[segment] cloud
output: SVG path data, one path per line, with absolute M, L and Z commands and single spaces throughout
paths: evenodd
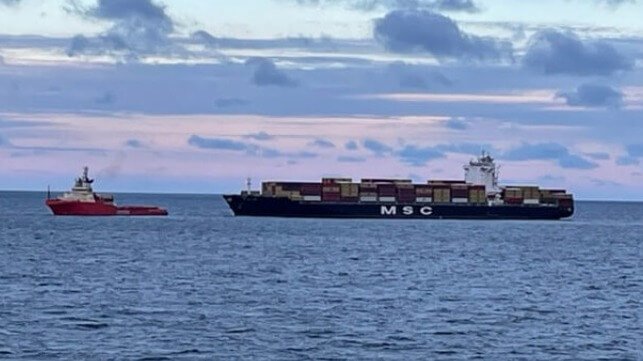
M 265 158 L 301 158 L 303 159 L 314 158 L 319 155 L 315 153 L 306 151 L 290 152 L 286 152 L 276 149 L 258 146 L 254 144 L 223 138 L 207 138 L 196 135 L 192 135 L 188 140 L 188 144 L 194 147 L 202 149 L 217 150 L 237 152 L 241 152 L 248 155 L 259 156 Z
M 22 0 L 0 0 L 0 5 L 13 6 L 14 6 L 18 5 L 21 1 Z
M 390 51 L 403 53 L 422 52 L 428 53 L 439 59 L 482 60 L 511 58 L 513 50 L 510 43 L 499 41 L 490 37 L 481 37 L 464 33 L 453 20 L 448 17 L 426 10 L 395 10 L 380 18 L 375 20 L 374 33 L 376 40 L 383 44 Z
M 348 142 L 344 146 L 346 150 L 350 150 L 353 151 L 358 149 L 358 143 L 352 140 Z
M 244 137 L 260 141 L 265 141 L 274 139 L 274 136 L 271 135 L 264 131 L 261 131 L 257 133 L 248 134 Z
M 421 8 L 432 9 L 437 11 L 458 12 L 467 12 L 472 13 L 480 10 L 473 0 L 295 0 L 299 5 L 313 6 L 342 5 L 354 9 L 364 11 L 373 11 L 379 8 L 390 9 L 412 9 Z
M 446 155 L 435 147 L 420 147 L 413 145 L 407 145 L 400 150 L 395 153 L 400 159 L 403 162 L 413 166 L 424 166 L 429 161 L 435 159 L 444 158 Z
M 188 140 L 188 144 L 203 149 L 225 150 L 234 151 L 252 151 L 256 150 L 256 146 L 246 143 L 223 138 L 204 138 L 196 135 L 192 135 Z
M 610 154 L 602 152 L 595 152 L 593 153 L 585 153 L 584 155 L 592 159 L 597 160 L 608 160 L 611 158 Z
M 575 91 L 561 91 L 556 94 L 556 98 L 561 98 L 565 100 L 567 105 L 571 106 L 592 107 L 598 107 L 619 108 L 622 104 L 624 95 L 623 93 L 609 86 L 593 84 L 585 84 L 580 86 Z
M 611 45 L 604 41 L 584 42 L 571 32 L 562 32 L 552 29 L 540 31 L 532 36 L 527 50 L 522 62 L 524 67 L 549 75 L 562 74 L 582 76 L 589 76 L 594 75 L 607 76 L 620 71 L 633 70 L 633 62 L 620 53 Z
M 457 130 L 464 130 L 468 129 L 469 125 L 469 123 L 461 119 L 455 118 L 451 118 L 445 122 L 445 126 L 450 129 Z
M 616 163 L 616 164 L 620 166 L 639 165 L 640 161 L 636 158 L 629 156 L 622 156 L 617 158 Z
M 328 140 L 319 138 L 320 139 L 316 139 L 308 144 L 308 145 L 320 148 L 335 148 L 335 144 Z
M 625 147 L 626 155 L 620 157 L 616 160 L 617 165 L 625 166 L 630 165 L 636 165 L 640 164 L 641 158 L 643 158 L 643 143 L 636 144 L 630 144 Z
M 635 4 L 637 0 L 593 0 L 597 3 L 605 5 L 611 8 L 617 8 L 625 4 Z
M 247 61 L 246 64 L 251 65 L 255 65 L 256 67 L 252 80 L 255 85 L 260 86 L 296 87 L 298 83 L 284 72 L 276 67 L 276 66 L 272 60 L 263 58 L 252 58 Z
M 362 143 L 363 147 L 368 150 L 378 155 L 381 155 L 385 153 L 390 153 L 393 149 L 385 144 L 376 140 L 372 139 L 365 139 Z
M 132 148 L 143 148 L 145 147 L 143 143 L 140 140 L 136 139 L 129 139 L 123 144 L 127 147 Z
M 151 0 L 99 0 L 95 6 L 86 8 L 72 1 L 69 11 L 87 18 L 108 21 L 112 23 L 111 29 L 94 38 L 90 39 L 81 35 L 74 37 L 67 51 L 68 56 L 75 56 L 81 54 L 105 54 L 124 53 L 128 59 L 136 59 L 141 55 L 156 54 L 160 52 L 170 52 L 177 49 L 168 36 L 174 32 L 174 22 L 165 11 L 165 7 L 157 4 Z
M 337 159 L 338 162 L 347 163 L 361 163 L 366 161 L 366 158 L 362 157 L 344 156 L 339 156 Z
M 595 163 L 591 162 L 577 155 L 571 154 L 568 148 L 558 143 L 540 143 L 534 144 L 524 143 L 520 146 L 509 150 L 502 155 L 504 159 L 517 161 L 538 160 L 552 160 L 557 161 L 562 168 L 575 169 L 593 169 L 599 166 Z
M 627 146 L 626 145 L 626 150 L 630 156 L 635 157 L 643 157 L 643 143 L 639 143 L 641 144 L 631 144 Z

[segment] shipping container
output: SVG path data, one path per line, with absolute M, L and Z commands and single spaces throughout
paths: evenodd
M 433 202 L 433 198 L 431 197 L 417 197 L 416 200 L 417 203 L 431 203 Z
M 342 197 L 358 197 L 359 193 L 359 185 L 355 183 L 344 183 L 340 184 L 340 190 Z
M 536 205 L 540 204 L 540 199 L 524 199 L 523 202 L 524 204 L 529 205 Z
M 395 197 L 397 194 L 397 188 L 392 184 L 382 184 L 378 185 L 378 195 L 381 197 Z
M 463 198 L 455 197 L 451 199 L 452 203 L 464 204 L 469 203 L 469 202 L 468 198 Z
M 415 189 L 416 195 L 421 196 L 431 196 L 433 193 L 433 189 L 431 186 L 423 185 L 416 185 Z
M 322 191 L 322 185 L 319 183 L 306 183 L 301 186 L 301 194 L 304 196 L 316 196 L 321 195 Z
M 352 182 L 352 178 L 322 178 L 322 183 L 325 185 L 329 184 L 346 183 L 350 183 Z
M 322 200 L 326 202 L 339 202 L 341 197 L 339 193 L 324 193 L 322 196 Z
M 321 201 L 322 199 L 322 197 L 321 196 L 313 195 L 304 195 L 303 198 L 304 201 Z
M 378 197 L 376 196 L 361 196 L 360 199 L 361 202 L 376 202 L 378 201 Z
M 451 199 L 451 192 L 450 188 L 436 187 L 434 188 L 433 189 L 433 201 L 436 203 L 450 203 Z
M 460 184 L 465 184 L 467 183 L 463 180 L 429 180 L 428 179 L 427 184 L 433 185 L 434 184 L 443 184 L 447 185 Z
M 504 199 L 504 203 L 509 204 L 522 204 L 523 202 L 523 198 L 517 198 L 505 197 Z
M 407 183 L 412 183 L 412 180 L 404 179 L 361 179 L 361 183 L 365 183 L 384 184 Z
M 396 197 L 392 196 L 380 196 L 379 199 L 379 201 L 383 202 L 387 202 L 392 203 L 396 202 Z
M 376 192 L 360 192 L 360 196 L 367 197 L 377 197 L 378 195 L 378 193 Z
M 338 186 L 327 186 L 327 185 L 322 188 L 323 193 L 340 193 L 340 187 Z

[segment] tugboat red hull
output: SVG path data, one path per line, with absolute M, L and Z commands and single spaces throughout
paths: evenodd
M 54 215 L 65 216 L 168 216 L 167 210 L 159 207 L 149 206 L 117 206 L 112 203 L 99 201 L 93 202 L 87 202 L 71 200 L 48 199 L 45 204 L 50 208 Z

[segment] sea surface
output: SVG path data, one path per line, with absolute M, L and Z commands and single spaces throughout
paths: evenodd
M 21 360 L 377 360 L 642 360 L 643 230 L 643 203 L 578 203 L 575 218 L 563 221 L 490 221 L 330 220 L 233 217 L 219 195 L 116 195 L 119 203 L 157 204 L 170 208 L 168 218 L 95 218 L 53 217 L 43 205 L 44 194 L 0 192 L 0 359 Z

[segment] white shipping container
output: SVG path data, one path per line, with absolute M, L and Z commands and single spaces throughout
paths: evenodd
M 379 197 L 379 201 L 384 202 L 395 202 L 396 200 L 396 198 L 394 197 Z
M 363 202 L 377 202 L 378 199 L 377 196 L 362 196 L 361 198 L 360 196 L 360 201 Z
M 452 201 L 452 203 L 467 203 L 469 202 L 468 198 L 453 198 Z
M 416 200 L 416 202 L 421 203 L 432 203 L 433 201 L 432 197 L 417 197 Z
M 303 196 L 303 200 L 306 201 L 321 201 L 321 196 Z
M 524 204 L 533 205 L 535 205 L 540 204 L 540 200 L 538 199 L 524 199 Z

